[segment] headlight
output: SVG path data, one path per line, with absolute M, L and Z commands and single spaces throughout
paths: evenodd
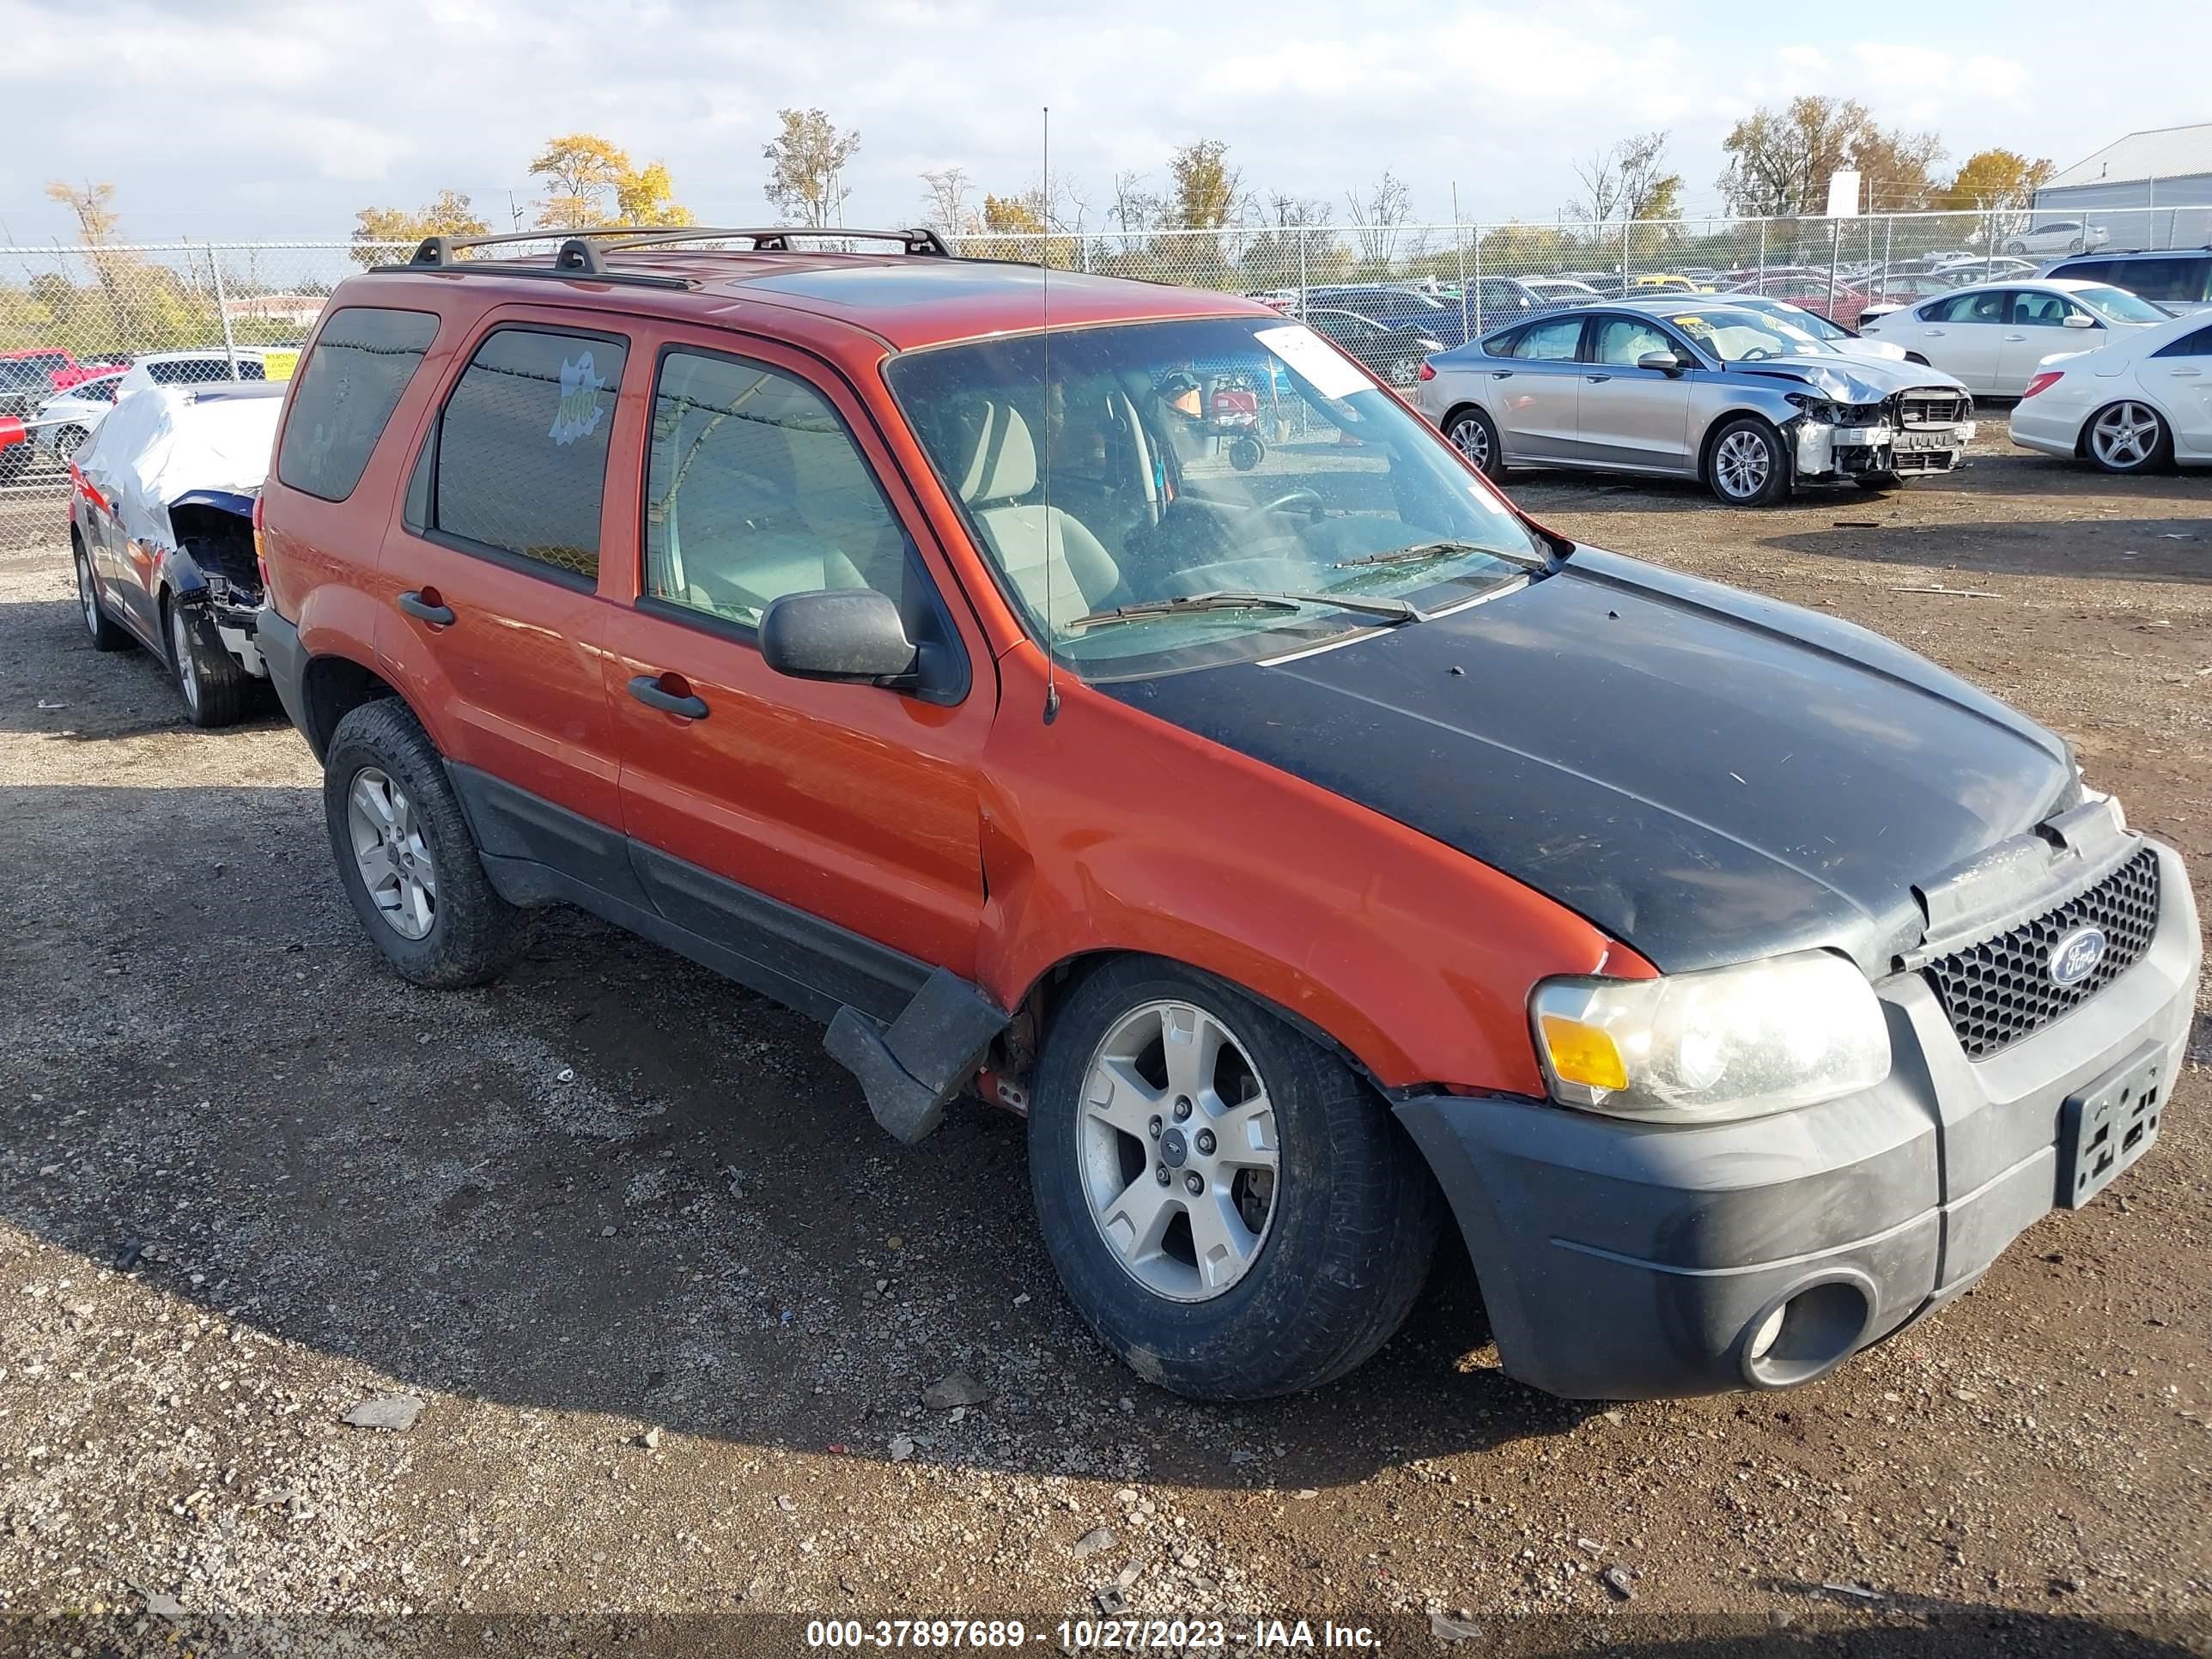
M 1756 1116 L 1808 1105 L 1873 1086 L 1889 1073 L 1891 1054 L 1883 1012 L 1865 975 L 1848 960 L 1826 951 L 1810 951 L 1730 968 L 1640 981 L 1583 977 L 1550 979 L 1538 985 L 1530 1002 L 1536 1048 L 1554 1097 L 1563 1103 L 1644 1121 L 1683 1123 Z

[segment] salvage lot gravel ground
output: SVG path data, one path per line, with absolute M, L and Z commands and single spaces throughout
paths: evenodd
M 94 655 L 75 615 L 64 560 L 52 552 L 0 557 L 0 1632 L 33 1648 L 300 1644 L 340 1631 L 353 1651 L 480 1645 L 550 1613 L 1075 1617 L 1118 1582 L 1134 1613 L 1364 1622 L 1424 1649 L 1470 1624 L 1510 1646 L 1719 1643 L 1743 1653 L 1831 1631 L 1911 1653 L 2212 1651 L 2211 1025 L 2203 1012 L 2160 1148 L 2087 1212 L 2042 1223 L 1966 1298 L 1805 1391 L 1607 1407 L 1553 1401 L 1501 1376 L 1460 1255 L 1449 1252 L 1406 1335 L 1354 1377 L 1315 1396 L 1237 1410 L 1190 1406 L 1149 1389 L 1103 1355 L 1060 1298 L 1032 1231 L 1018 1121 L 973 1104 L 915 1152 L 882 1137 L 808 1023 L 584 916 L 554 912 L 516 973 L 470 994 L 419 993 L 383 973 L 338 894 L 309 753 L 278 720 L 199 733 L 149 657 Z M 1886 498 L 1823 491 L 1777 512 L 1728 514 L 1693 490 L 1575 477 L 1510 481 L 1528 508 L 1571 535 L 1844 615 L 1895 636 L 2063 730 L 2137 821 L 2181 847 L 2212 914 L 2212 484 L 2200 477 L 2118 482 L 2005 449 L 1999 424 L 1966 473 Z M 735 1620 L 684 1628 L 693 1648 L 798 1635 Z

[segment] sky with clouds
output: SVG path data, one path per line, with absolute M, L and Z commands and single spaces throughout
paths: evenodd
M 2212 6 L 2163 7 L 2136 33 L 2101 24 L 2071 0 L 1943 0 L 1869 8 L 1549 0 L 1541 4 L 1314 3 L 1079 6 L 1052 0 L 807 0 L 806 3 L 587 4 L 574 0 L 377 0 L 373 6 L 0 0 L 0 100 L 10 137 L 0 149 L 0 240 L 46 242 L 69 228 L 42 194 L 50 178 L 113 181 L 127 233 L 143 239 L 343 237 L 362 205 L 416 206 L 448 185 L 469 192 L 493 221 L 533 194 L 526 165 L 545 136 L 583 128 L 665 163 L 702 222 L 756 223 L 766 216 L 761 155 L 780 106 L 818 106 L 862 135 L 847 222 L 906 224 L 919 217 L 922 171 L 959 164 L 984 188 L 1018 191 L 1038 177 L 1039 106 L 1052 106 L 1054 173 L 1085 182 L 1102 209 L 1117 171 L 1160 173 L 1168 152 L 1195 137 L 1224 138 L 1248 186 L 1322 198 L 1344 219 L 1344 192 L 1388 167 L 1409 182 L 1419 219 L 1447 220 L 1454 184 L 1465 216 L 1546 218 L 1576 192 L 1573 160 L 1637 130 L 1668 128 L 1691 211 L 1717 211 L 1721 137 L 1741 113 L 1808 91 L 1861 99 L 1886 123 L 1939 130 L 1953 160 L 1998 143 L 2069 164 L 2128 131 L 2212 119 Z

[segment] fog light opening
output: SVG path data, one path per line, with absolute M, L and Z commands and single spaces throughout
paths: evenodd
M 1856 1280 L 1837 1279 L 1796 1290 L 1746 1325 L 1741 1342 L 1742 1366 L 1747 1380 L 1757 1388 L 1775 1389 L 1794 1387 L 1815 1379 L 1837 1366 L 1861 1345 L 1873 1315 L 1873 1304 L 1866 1288 Z

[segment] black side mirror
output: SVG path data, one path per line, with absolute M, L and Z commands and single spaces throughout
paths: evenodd
M 1671 375 L 1680 374 L 1687 366 L 1679 356 L 1671 350 L 1661 350 L 1645 353 L 1638 359 L 1637 367 L 1643 370 L 1661 372 Z
M 770 670 L 798 678 L 872 684 L 896 690 L 910 689 L 919 684 L 918 649 L 908 636 L 896 604 L 888 596 L 869 587 L 806 592 L 786 595 L 773 600 L 762 616 L 757 635 L 763 657 Z

